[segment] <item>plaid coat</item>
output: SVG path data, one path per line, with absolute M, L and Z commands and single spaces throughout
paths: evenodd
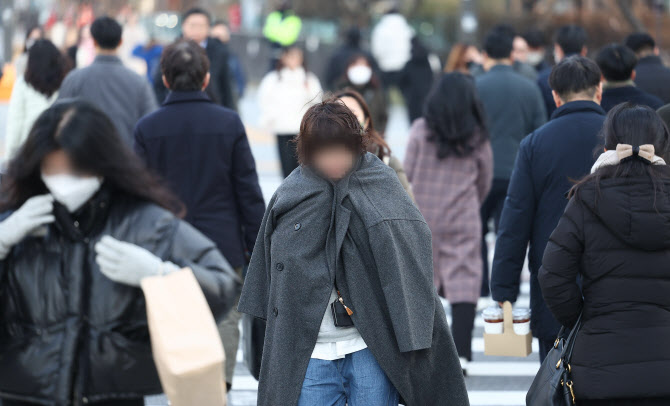
M 482 275 L 480 206 L 488 193 L 492 182 L 493 162 L 491 147 L 488 141 L 480 145 L 470 157 L 450 157 L 440 160 L 437 156 L 437 144 L 428 141 L 429 130 L 424 119 L 418 119 L 412 126 L 404 165 L 415 195 L 415 199 L 432 232 L 433 244 L 434 281 L 440 295 L 444 297 L 452 303 L 476 303 L 480 293 Z

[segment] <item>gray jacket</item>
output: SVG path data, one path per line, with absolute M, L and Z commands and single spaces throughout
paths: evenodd
M 476 86 L 485 111 L 494 157 L 494 179 L 510 179 L 521 140 L 546 122 L 546 111 L 542 95 L 537 85 L 515 71 L 512 66 L 500 65 L 495 65 L 486 73 L 476 78 Z
M 157 109 L 157 105 L 154 92 L 146 78 L 137 74 L 124 66 L 118 57 L 109 55 L 98 55 L 90 66 L 73 71 L 67 75 L 61 86 L 59 93 L 59 99 L 76 98 L 90 102 L 107 114 L 114 124 L 122 138 L 131 146 L 133 142 L 133 129 L 141 117 Z
M 394 171 L 369 152 L 360 161 L 355 171 L 346 178 L 334 184 L 322 179 L 306 168 L 297 168 L 275 193 L 265 214 L 250 265 L 239 306 L 240 311 L 268 320 L 260 379 L 258 404 L 262 406 L 293 405 L 297 403 L 308 364 L 335 279 L 346 304 L 353 310 L 353 321 L 371 351 L 407 405 L 441 405 L 460 406 L 469 404 L 461 368 L 445 316 L 433 283 L 430 229 L 402 187 Z

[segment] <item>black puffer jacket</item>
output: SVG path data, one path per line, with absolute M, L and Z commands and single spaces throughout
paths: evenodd
M 601 180 L 599 194 L 593 184 L 586 184 L 569 204 L 547 246 L 539 278 L 546 304 L 557 319 L 565 325 L 573 325 L 583 307 L 583 325 L 577 337 L 572 362 L 574 386 L 578 399 L 657 398 L 670 398 L 670 385 L 666 382 L 670 372 L 670 245 L 670 181 L 664 182 L 663 189 L 654 196 L 654 188 L 649 178 Z M 583 298 L 577 283 L 578 273 L 582 276 Z
M 152 358 L 143 292 L 139 289 L 113 282 L 101 273 L 95 261 L 94 245 L 104 235 L 142 246 L 163 259 L 192 269 L 201 286 L 215 316 L 220 318 L 231 308 L 239 290 L 239 283 L 231 268 L 214 244 L 193 228 L 155 205 L 116 197 L 109 199 L 112 193 L 102 193 L 73 218 L 59 205 L 56 210 L 57 224 L 49 228 L 45 236 L 27 238 L 14 248 L 6 260 L 0 262 L 0 397 L 51 406 L 77 405 L 102 401 L 140 398 L 147 394 L 160 393 L 161 387 Z

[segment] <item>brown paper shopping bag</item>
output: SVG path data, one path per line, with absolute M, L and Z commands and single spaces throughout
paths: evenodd
M 163 389 L 172 406 L 226 406 L 226 401 L 224 367 L 225 357 L 221 340 L 214 318 L 198 283 L 190 269 L 186 269 L 164 276 L 150 277 L 142 280 L 141 285 L 145 296 L 148 321 L 152 345 L 152 351 Z

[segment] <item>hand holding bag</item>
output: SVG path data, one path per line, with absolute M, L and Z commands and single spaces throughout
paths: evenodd
M 568 335 L 565 327 L 562 327 L 556 340 L 554 346 L 548 354 L 541 366 L 527 394 L 526 401 L 526 406 L 571 406 L 576 404 L 576 400 L 574 394 L 574 385 L 571 375 L 571 368 L 570 364 L 571 360 L 577 333 L 581 327 L 581 320 L 582 316 L 581 313 L 572 329 Z
M 219 406 L 226 406 L 225 374 L 224 370 L 225 356 L 219 333 L 213 316 L 198 282 L 189 268 L 163 276 L 148 277 L 141 280 L 141 286 L 144 292 L 154 360 L 158 371 L 162 386 L 172 406 L 192 406 L 196 405 Z

